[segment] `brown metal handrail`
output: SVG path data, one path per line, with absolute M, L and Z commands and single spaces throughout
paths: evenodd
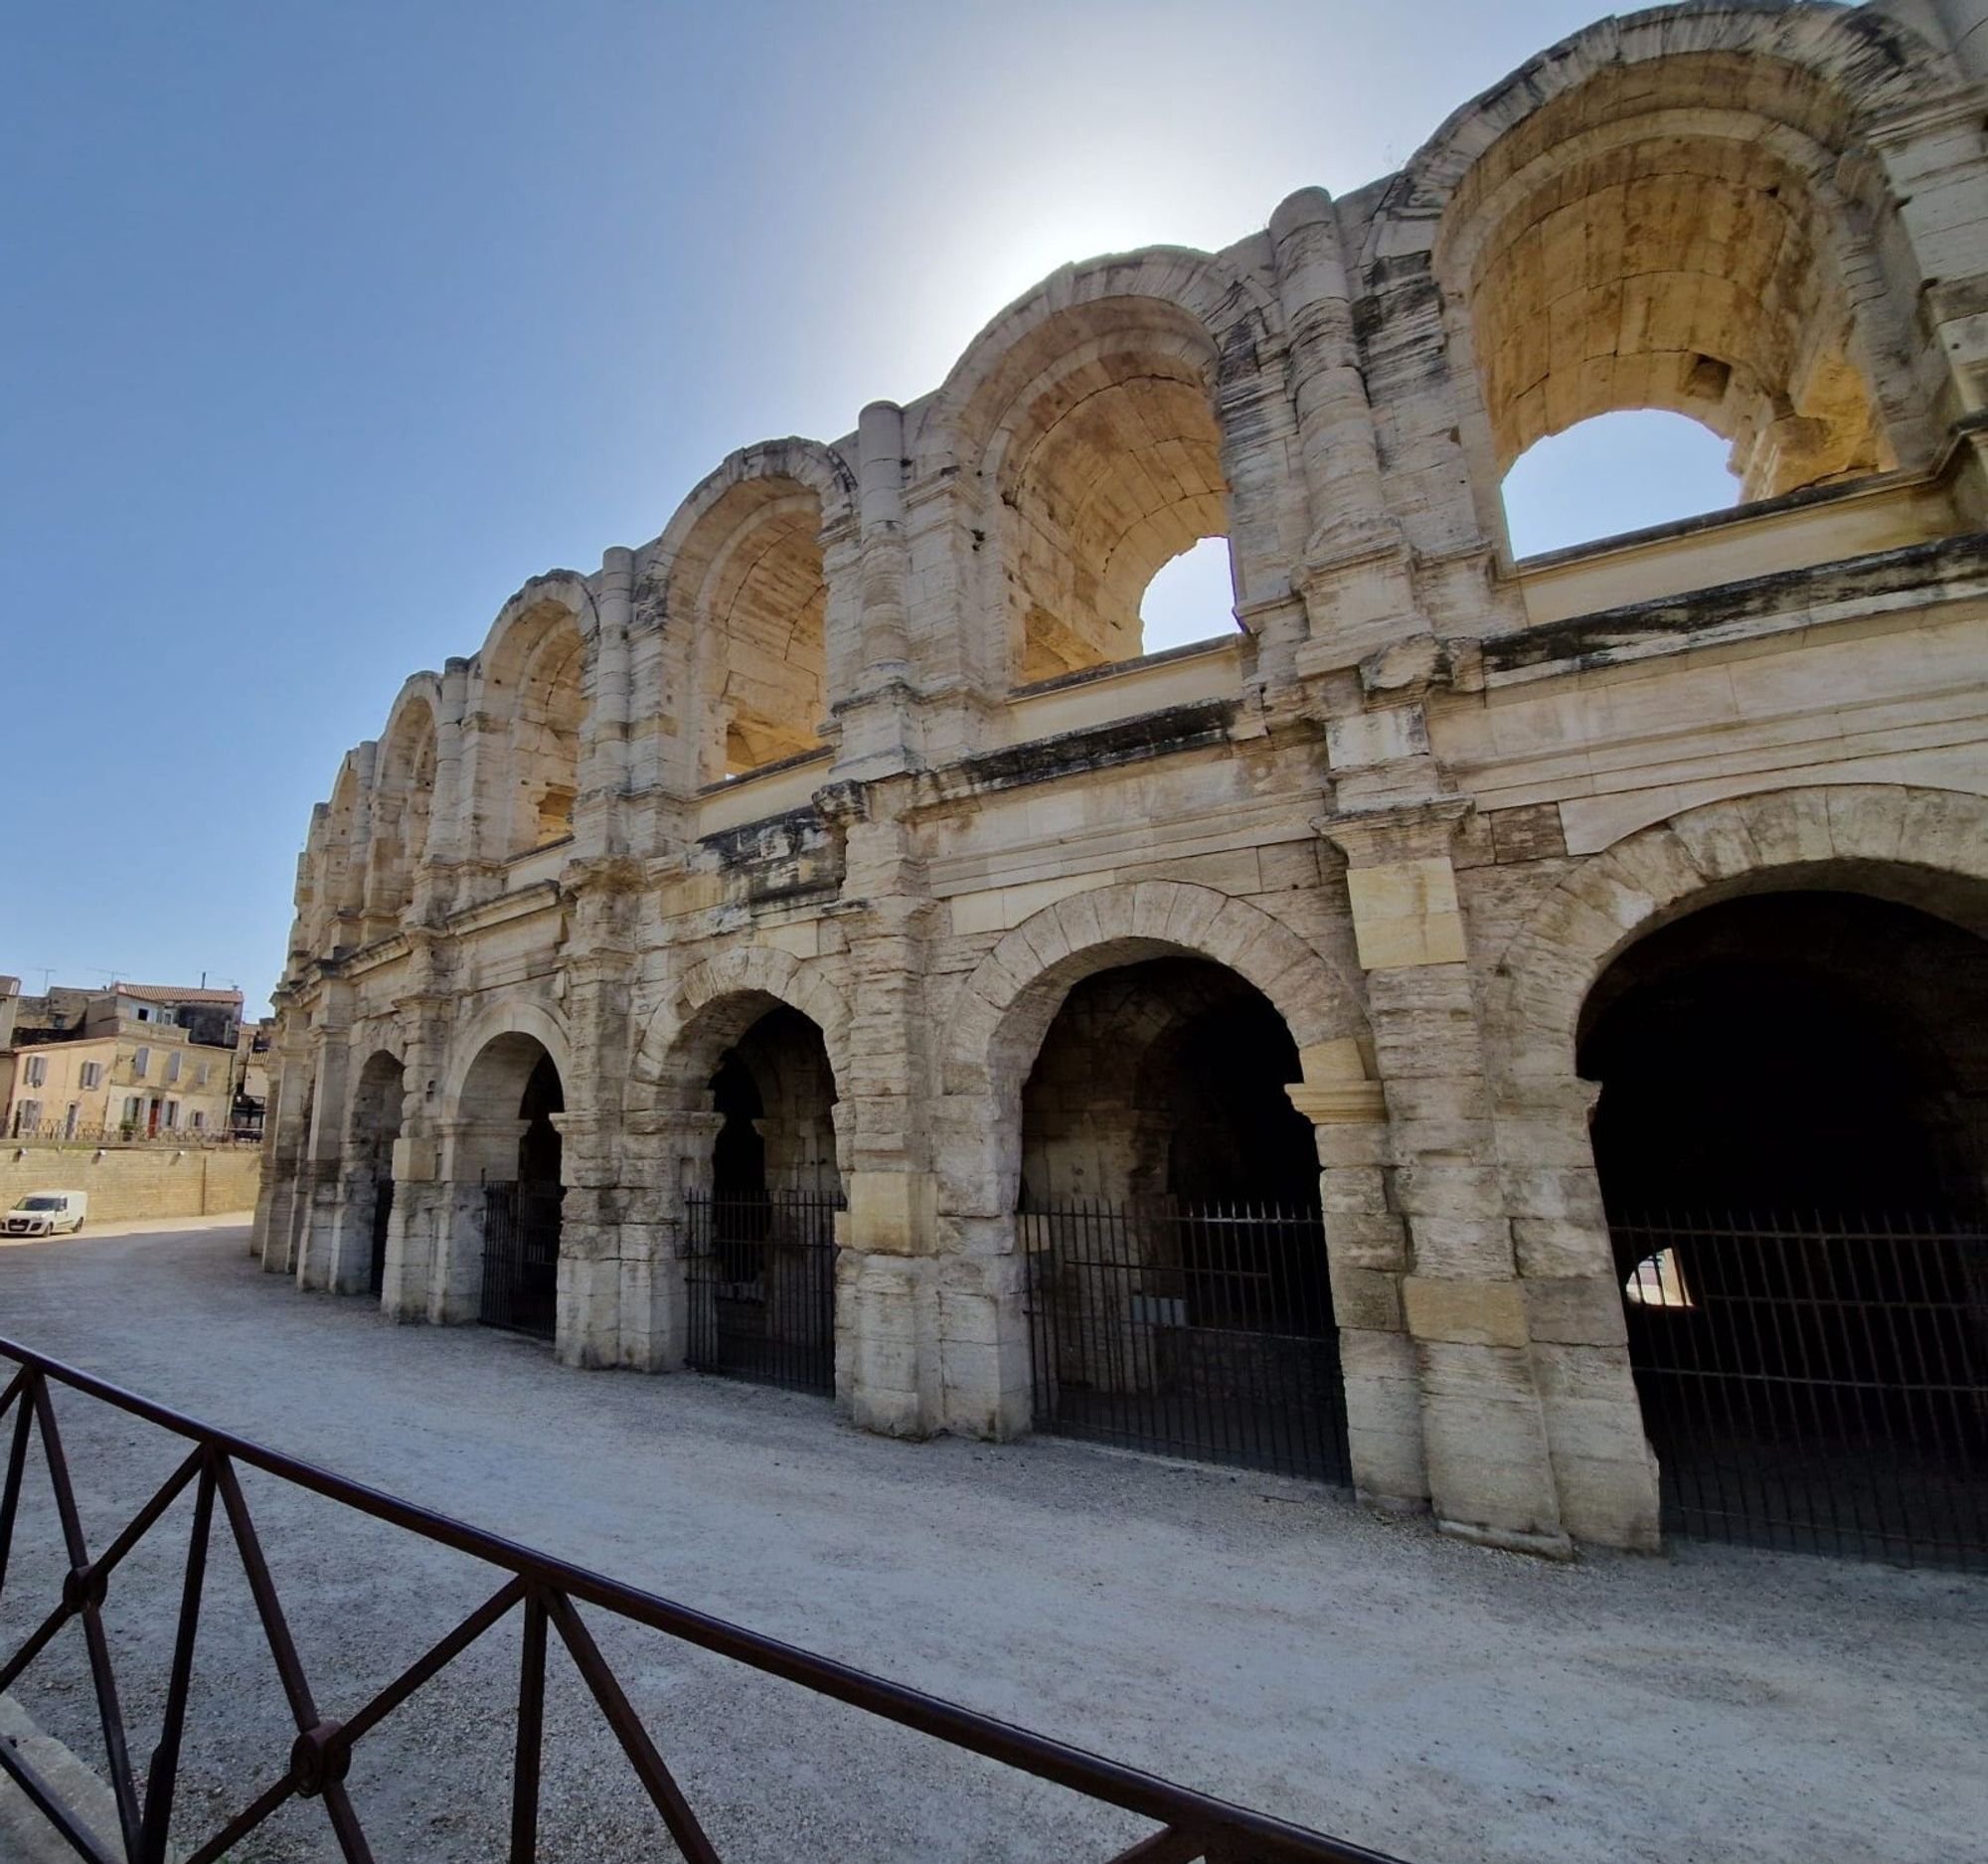
M 39 1432 L 70 1565 L 58 1605 L 0 1669 L 0 1691 L 9 1687 L 71 1618 L 82 1620 L 119 1821 L 119 1848 L 108 1849 L 16 1747 L 0 1742 L 0 1764 L 79 1855 L 96 1864 L 162 1864 L 166 1857 L 215 1501 L 225 1514 L 298 1733 L 284 1764 L 258 1794 L 187 1856 L 184 1864 L 212 1864 L 291 1798 L 321 1798 L 344 1857 L 356 1862 L 373 1856 L 344 1783 L 354 1746 L 516 1608 L 523 1620 L 509 1858 L 515 1864 L 536 1859 L 547 1627 L 558 1632 L 680 1852 L 694 1864 L 723 1863 L 576 1608 L 581 1602 L 910 1729 L 1154 1821 L 1162 1829 L 1117 1854 L 1108 1864 L 1394 1864 L 1381 1854 L 1245 1809 L 708 1615 L 203 1424 L 10 1340 L 0 1339 L 0 1357 L 20 1368 L 0 1395 L 0 1423 L 14 1416 L 0 1505 L 0 1596 L 4 1591 L 30 1437 Z M 323 1715 L 307 1681 L 235 1469 L 239 1463 L 497 1568 L 509 1577 L 485 1603 L 343 1722 Z M 141 1785 L 130 1761 L 101 1608 L 110 1575 L 190 1484 L 196 1496 L 162 1732 Z M 49 1393 L 53 1381 L 189 1440 L 193 1451 L 96 1559 L 89 1557 Z

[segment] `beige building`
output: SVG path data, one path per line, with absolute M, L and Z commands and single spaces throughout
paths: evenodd
M 241 992 L 118 983 L 97 992 L 59 988 L 40 998 L 21 998 L 13 979 L 0 979 L 0 1085 L 2 1089 L 5 1138 L 120 1142 L 173 1137 L 217 1139 L 229 1133 L 236 1083 L 235 1046 L 243 1002 Z
M 475 655 L 414 676 L 312 818 L 283 984 L 257 1245 L 268 1270 L 380 1297 L 400 1319 L 538 1329 L 573 1366 L 693 1367 L 825 1389 L 865 1429 L 1011 1438 L 1037 1428 L 1321 1477 L 1502 1546 L 1650 1545 L 1669 1530 L 1925 1559 L 1988 1559 L 1979 1214 L 1988 1146 L 1988 39 L 1975 4 L 1683 6 L 1599 22 L 1455 112 L 1400 171 L 1337 201 L 1307 187 L 1219 254 L 1163 248 L 1067 266 L 993 320 L 930 396 L 864 409 L 853 434 L 748 445 L 722 462 L 650 541 L 520 590 Z M 1684 413 L 1727 439 L 1745 501 L 1732 511 L 1523 562 L 1508 547 L 1500 481 L 1530 443 L 1612 410 Z M 1205 537 L 1228 540 L 1236 599 L 1199 646 L 1144 655 L 1139 605 L 1154 574 Z

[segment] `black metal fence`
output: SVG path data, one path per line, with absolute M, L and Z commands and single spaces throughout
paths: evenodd
M 1321 1215 L 1316 1210 L 1259 1203 L 1200 1203 L 1157 1198 L 1123 1203 L 1079 1199 L 1019 1215 L 1027 1261 L 1036 1428 L 1150 1451 L 1342 1483 L 1350 1481 L 1344 1392 Z
M 0 1742 L 0 1765 L 79 1856 L 95 1864 L 163 1864 L 173 1844 L 185 1864 L 215 1864 L 291 1800 L 319 1801 L 347 1864 L 369 1864 L 374 1855 L 347 1781 L 354 1750 L 448 1665 L 514 1612 L 522 1621 L 511 1781 L 510 1864 L 537 1859 L 548 1631 L 557 1632 L 680 1855 L 696 1864 L 724 1862 L 580 1614 L 584 1605 L 1156 1823 L 1160 1830 L 1115 1855 L 1110 1864 L 1387 1864 L 1383 1856 L 1207 1796 L 717 1619 L 201 1424 L 12 1342 L 0 1339 L 0 1361 L 19 1368 L 0 1394 L 0 1428 L 13 1416 L 0 1511 L 0 1597 L 4 1595 L 31 1440 L 39 1438 L 70 1568 L 45 1618 L 0 1668 L 0 1690 L 8 1690 L 70 1621 L 82 1624 L 120 1829 L 112 1837 L 95 1832 L 14 1743 Z M 338 1715 L 318 1699 L 304 1668 L 236 1470 L 250 1466 L 333 1503 L 490 1565 L 504 1577 L 490 1598 L 369 1699 Z M 177 1798 L 217 1504 L 245 1577 L 296 1730 L 235 1806 L 192 1809 Z M 189 1539 L 159 1740 L 141 1774 L 131 1757 L 102 1605 L 120 1565 L 192 1488 Z M 169 1479 L 92 1558 L 50 1395 L 64 1386 L 185 1440 L 192 1447 Z
M 558 1187 L 504 1183 L 486 1185 L 480 1317 L 483 1324 L 549 1339 L 556 1335 L 557 1270 L 560 1246 L 562 1190 Z
M 1833 1213 L 1618 1216 L 1613 1225 L 1634 1377 L 1659 1465 L 1665 1527 L 1679 1535 L 1926 1565 L 1988 1571 L 1988 1230 L 1941 1216 L 1868 1218 Z
M 694 1369 L 792 1389 L 824 1393 L 834 1392 L 835 1212 L 842 1206 L 839 1197 L 815 1190 L 791 1190 L 751 1198 L 692 1194 L 687 1201 L 688 1362 Z

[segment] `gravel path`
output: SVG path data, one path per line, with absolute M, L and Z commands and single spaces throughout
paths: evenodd
M 819 1401 L 701 1378 L 572 1373 L 539 1347 L 483 1331 L 393 1327 L 361 1301 L 299 1294 L 249 1262 L 240 1228 L 61 1240 L 0 1253 L 0 1330 L 213 1422 L 813 1649 L 1421 1864 L 1853 1859 L 1904 1864 L 1977 1856 L 1988 1821 L 1988 1586 L 1977 1580 L 1706 1548 L 1662 1561 L 1594 1554 L 1567 1568 L 1461 1546 L 1315 1488 L 1058 1444 L 898 1443 L 855 1434 Z M 1143 1829 L 1062 1793 L 597 1616 L 595 1631 L 730 1864 L 832 1858 L 891 1864 L 1104 1858 Z M 344 1713 L 493 1589 L 487 1571 L 250 1475 L 246 1485 L 321 1706 Z M 379 1857 L 466 1864 L 504 1854 L 517 1633 L 507 1624 L 360 1748 L 351 1784 Z M 289 1724 L 231 1555 L 211 1580 L 183 1806 L 219 1815 L 285 1764 Z M 542 1857 L 571 1861 L 674 1856 L 563 1655 L 551 1667 Z M 184 1541 L 185 1502 L 143 1546 L 108 1602 L 136 1755 L 154 1740 Z M 77 1400 L 60 1408 L 94 1544 L 101 1544 L 174 1461 L 159 1434 Z M 100 1752 L 74 1630 L 15 1689 L 42 1724 L 87 1757 Z M 0 1630 L 9 1648 L 51 1600 L 57 1571 L 45 1488 L 32 1478 Z M 335 1857 L 318 1807 L 291 1806 L 232 1861 Z

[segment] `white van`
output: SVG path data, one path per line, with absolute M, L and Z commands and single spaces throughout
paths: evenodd
M 84 1222 L 87 1200 L 84 1192 L 60 1190 L 32 1193 L 22 1197 L 0 1222 L 0 1234 L 10 1237 L 31 1237 L 80 1232 Z

